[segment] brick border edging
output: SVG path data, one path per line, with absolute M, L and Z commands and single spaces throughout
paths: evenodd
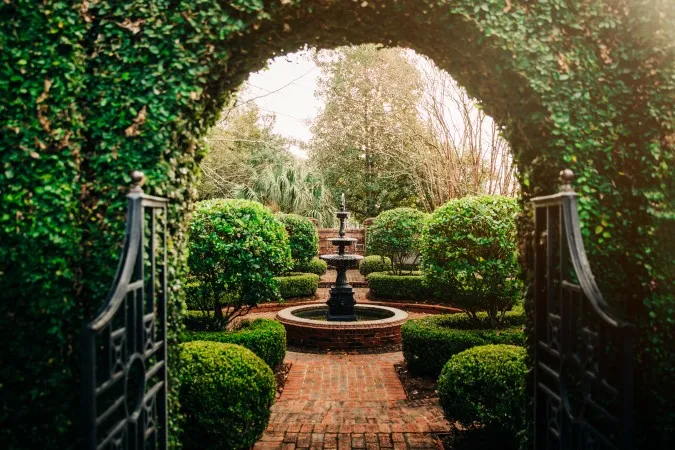
M 363 304 L 368 304 L 379 305 L 397 308 L 412 312 L 435 314 L 455 314 L 464 312 L 460 309 L 453 307 L 438 305 L 419 303 L 406 303 L 395 301 L 383 301 L 380 300 L 376 301 L 370 301 L 367 303 L 360 303 Z
M 408 303 L 397 301 L 376 300 L 378 301 L 369 300 L 368 302 L 358 302 L 357 305 L 369 305 L 382 306 L 401 309 L 405 311 L 410 312 L 433 314 L 453 314 L 462 313 L 463 311 L 455 307 L 422 303 Z M 324 303 L 316 295 L 313 299 L 288 301 L 282 304 L 274 303 L 267 303 L 261 304 L 251 310 L 250 313 L 276 312 L 289 307 L 300 306 Z

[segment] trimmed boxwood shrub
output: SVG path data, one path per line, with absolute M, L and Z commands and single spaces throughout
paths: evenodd
M 523 295 L 523 285 L 520 279 L 521 266 L 518 260 L 518 248 L 516 234 L 516 218 L 520 209 L 516 199 L 497 196 L 481 196 L 456 199 L 435 210 L 425 225 L 422 242 L 422 270 L 429 285 L 443 298 L 460 308 L 473 317 L 480 311 L 486 311 L 494 327 L 498 325 L 504 312 L 512 307 Z
M 364 277 L 374 272 L 384 272 L 392 270 L 391 259 L 387 257 L 385 257 L 378 255 L 371 255 L 367 256 L 359 262 L 359 271 Z
M 433 291 L 424 285 L 424 278 L 421 272 L 413 272 L 409 274 L 397 275 L 386 272 L 372 272 L 366 277 L 370 290 L 370 294 L 374 297 L 383 299 L 404 300 L 428 300 L 433 298 Z
M 295 214 L 279 213 L 275 215 L 284 226 L 289 237 L 288 241 L 294 266 L 301 266 L 309 263 L 311 259 L 317 255 L 319 248 L 319 238 L 317 229 L 312 222 L 308 218 Z
M 287 234 L 283 226 L 265 206 L 253 201 L 233 199 L 214 199 L 198 203 L 190 224 L 189 257 L 190 276 L 199 282 L 194 294 L 199 297 L 198 304 L 213 308 L 216 319 L 227 323 L 261 301 L 278 298 L 277 284 L 274 279 L 274 275 L 289 269 L 292 263 Z M 223 306 L 228 307 L 224 317 Z
M 319 276 L 312 273 L 291 273 L 285 276 L 275 277 L 281 297 L 285 299 L 287 298 L 313 296 L 316 292 L 318 288 Z
M 524 336 L 523 327 L 525 323 L 525 317 L 522 307 L 506 313 L 503 324 L 504 328 L 498 329 L 491 329 L 486 313 L 478 314 L 479 323 L 464 314 L 440 315 L 408 320 L 401 328 L 402 338 L 402 351 L 408 367 L 411 372 L 418 375 L 431 376 L 437 376 L 447 361 L 454 355 L 470 348 L 477 346 L 491 344 L 503 344 L 524 345 Z
M 179 394 L 181 409 L 185 419 L 182 442 L 186 450 L 249 449 L 259 438 L 268 424 L 271 406 L 275 398 L 276 386 L 274 374 L 265 362 L 249 350 L 239 345 L 218 342 L 194 341 L 181 344 L 181 364 L 179 374 L 181 385 Z
M 441 405 L 450 420 L 456 420 L 467 427 L 477 422 L 483 424 L 487 431 L 495 432 L 507 440 L 508 444 L 515 445 L 518 433 L 525 428 L 525 378 L 526 366 L 525 362 L 526 352 L 523 347 L 508 345 L 486 345 L 472 348 L 455 355 L 446 363 L 439 378 L 437 388 Z
M 422 231 L 427 214 L 416 209 L 403 207 L 385 211 L 376 217 L 367 232 L 367 248 L 375 254 L 388 257 L 391 261 L 392 269 L 396 274 L 401 275 L 405 269 L 416 265 L 419 255 Z
M 248 320 L 242 320 L 233 331 L 206 331 L 190 329 L 190 323 L 185 323 L 189 331 L 184 332 L 181 337 L 182 342 L 197 341 L 211 341 L 236 344 L 240 345 L 250 350 L 263 360 L 273 369 L 284 361 L 286 349 L 286 332 L 284 326 L 274 320 L 259 318 L 252 321 Z
M 313 273 L 320 276 L 325 274 L 327 270 L 327 263 L 316 256 L 306 263 L 300 264 L 296 264 L 293 269 L 294 272 L 309 273 Z
M 185 312 L 182 318 L 186 330 L 191 331 L 221 331 L 225 329 L 224 323 L 214 320 L 213 313 L 212 311 L 189 310 Z

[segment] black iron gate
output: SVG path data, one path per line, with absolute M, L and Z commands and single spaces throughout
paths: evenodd
M 85 437 L 86 449 L 167 449 L 166 288 L 166 239 L 167 199 L 145 195 L 141 188 L 144 178 L 142 172 L 133 172 L 132 177 L 135 184 L 128 196 L 128 215 L 123 251 L 114 282 L 103 308 L 97 317 L 85 327 L 83 338 L 82 377 Z
M 577 209 L 577 195 L 570 186 L 574 175 L 567 169 L 561 175 L 564 185 L 560 194 L 532 199 L 535 209 L 534 260 L 535 264 L 534 305 L 535 327 L 534 358 L 535 450 L 559 449 L 563 450 L 632 449 L 632 434 L 633 372 L 632 366 L 633 326 L 617 317 L 605 301 L 596 284 L 584 250 Z

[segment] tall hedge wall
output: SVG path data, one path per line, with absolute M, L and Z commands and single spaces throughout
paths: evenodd
M 201 137 L 214 121 L 230 92 L 274 54 L 295 50 L 305 43 L 322 47 L 375 41 L 411 47 L 432 57 L 483 103 L 485 111 L 504 127 L 518 165 L 523 200 L 556 190 L 555 176 L 563 166 L 577 172 L 585 239 L 597 276 L 610 300 L 626 306 L 633 318 L 644 325 L 641 329 L 669 330 L 673 319 L 673 257 L 653 238 L 660 221 L 673 221 L 675 122 L 672 109 L 675 86 L 675 13 L 672 0 L 590 0 L 586 2 L 510 0 L 388 0 L 361 2 L 346 0 L 156 0 L 42 1 L 16 0 L 0 3 L 0 149 L 0 243 L 0 328 L 3 341 L 0 371 L 0 438 L 10 448 L 66 448 L 74 446 L 78 413 L 77 385 L 78 330 L 100 305 L 114 273 L 124 227 L 124 196 L 132 169 L 142 169 L 148 177 L 147 192 L 171 198 L 170 250 L 173 324 L 181 305 L 179 275 L 184 270 L 186 217 L 194 200 L 196 163 L 202 155 Z M 640 384 L 652 386 L 654 391 L 642 397 L 645 419 L 667 426 L 664 407 L 674 400 L 666 378 L 675 357 L 643 331 Z M 521 218 L 521 238 L 529 235 L 528 213 Z M 663 314 L 649 314 L 656 303 Z

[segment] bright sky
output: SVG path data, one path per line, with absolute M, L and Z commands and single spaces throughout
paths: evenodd
M 311 121 L 316 117 L 323 105 L 323 101 L 315 96 L 315 92 L 320 71 L 312 60 L 310 51 L 304 50 L 275 58 L 269 61 L 267 68 L 259 72 L 252 73 L 242 89 L 241 100 L 245 101 L 253 99 L 264 113 L 274 113 L 276 117 L 274 132 L 291 139 L 307 142 L 313 137 L 310 129 Z M 445 103 L 445 114 L 449 123 L 462 123 L 462 117 L 454 105 Z M 427 70 L 431 69 L 430 63 L 410 50 L 409 55 L 416 66 L 422 70 Z M 293 145 L 288 149 L 299 158 L 307 158 L 307 154 L 297 146 Z
M 258 97 L 255 102 L 263 112 L 276 114 L 275 132 L 286 137 L 307 142 L 311 139 L 310 124 L 311 120 L 317 115 L 323 103 L 315 97 L 314 92 L 320 71 L 313 62 L 308 52 L 301 51 L 296 53 L 278 57 L 270 61 L 267 69 L 251 74 L 246 84 L 242 100 Z M 306 157 L 303 151 L 294 145 L 290 151 L 300 157 Z

